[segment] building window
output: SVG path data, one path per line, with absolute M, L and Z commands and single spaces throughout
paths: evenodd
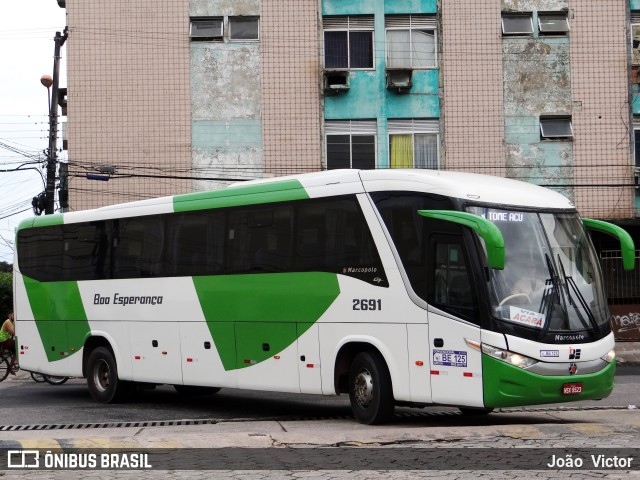
M 373 69 L 373 16 L 349 16 L 347 17 L 323 17 L 324 28 L 325 68 L 364 69 Z
M 528 35 L 533 33 L 533 28 L 532 13 L 508 13 L 502 12 L 502 29 L 503 35 Z
M 558 35 L 567 34 L 569 30 L 569 25 L 567 15 L 566 13 L 556 13 L 538 13 L 538 23 L 539 33 L 543 35 L 545 34 Z
M 572 124 L 570 116 L 544 116 L 540 118 L 540 127 L 541 137 L 544 139 L 571 139 L 573 136 Z
M 229 24 L 229 36 L 230 40 L 259 40 L 259 17 L 251 16 L 233 16 L 228 18 Z
M 224 31 L 224 23 L 222 17 L 202 17 L 198 18 L 191 18 L 190 23 L 190 37 L 192 41 L 199 41 L 222 40 Z
M 640 167 L 640 129 L 634 129 L 634 137 L 635 163 L 635 167 Z
M 436 29 L 435 17 L 431 16 L 407 15 L 395 15 L 385 17 L 387 53 L 387 68 L 430 68 L 436 66 L 436 39 L 435 35 Z
M 632 65 L 640 65 L 640 14 L 635 14 L 637 15 L 632 15 L 632 21 L 636 20 L 635 21 L 639 23 L 632 23 L 631 27 L 632 37 Z
M 327 121 L 325 125 L 326 137 L 326 149 L 327 169 L 374 169 L 376 165 L 376 123 L 374 119 L 364 121 Z
M 389 120 L 388 124 L 389 138 L 389 164 L 391 168 L 412 168 L 439 169 L 438 140 L 438 120 L 409 120 Z

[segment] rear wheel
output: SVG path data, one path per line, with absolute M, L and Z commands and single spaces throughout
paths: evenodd
M 38 383 L 42 383 L 45 382 L 45 379 L 43 375 L 39 373 L 35 372 L 31 372 L 31 377 L 34 381 Z
M 61 385 L 65 383 L 66 383 L 69 378 L 70 377 L 61 376 L 43 375 L 43 380 L 52 385 Z
M 376 352 L 361 352 L 356 355 L 351 364 L 349 374 L 349 392 L 351 407 L 355 417 L 360 422 L 366 424 L 377 424 L 382 423 L 389 419 L 394 409 L 394 402 L 390 375 L 387 367 L 381 355 Z
M 118 379 L 117 365 L 114 357 L 111 351 L 104 347 L 98 347 L 89 355 L 87 366 L 87 381 L 91 395 L 97 401 L 103 403 L 115 403 L 123 401 L 130 395 L 132 388 L 132 383 Z

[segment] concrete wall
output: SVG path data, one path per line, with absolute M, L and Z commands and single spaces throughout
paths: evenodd
M 325 120 L 370 119 L 377 119 L 377 167 L 384 168 L 389 166 L 388 138 L 387 119 L 431 118 L 440 118 L 439 85 L 439 68 L 413 70 L 412 77 L 413 87 L 405 94 L 386 89 L 386 49 L 385 14 L 437 14 L 437 5 L 435 0 L 416 0 L 399 2 L 390 0 L 382 1 L 370 0 L 362 1 L 322 0 L 322 15 L 374 15 L 374 70 L 350 70 L 349 75 L 350 87 L 348 91 L 337 95 L 324 97 L 324 116 Z
M 450 0 L 442 0 L 442 56 L 444 141 L 442 147 L 444 166 L 447 170 L 467 171 L 501 176 L 505 175 L 503 83 L 503 72 L 500 4 L 498 0 L 479 0 L 463 3 Z
M 198 177 L 210 179 L 194 181 L 193 190 L 202 190 L 218 188 L 230 182 L 212 179 L 236 179 L 261 177 L 264 168 L 262 146 L 262 131 L 261 122 L 262 106 L 260 66 L 260 41 L 230 41 L 228 34 L 228 16 L 260 16 L 260 0 L 191 0 L 189 10 L 190 17 L 223 17 L 225 24 L 224 41 L 191 41 L 190 46 L 190 68 L 193 170 Z
M 575 189 L 576 205 L 583 215 L 599 218 L 630 218 L 634 216 L 634 194 L 632 164 L 629 133 L 628 48 L 626 0 L 604 0 L 597 2 L 578 0 L 569 0 L 569 8 L 573 13 L 570 52 L 574 131 L 574 164 L 576 184 L 588 186 Z M 589 187 L 595 184 L 609 184 L 611 187 Z
M 175 0 L 171 2 L 114 0 L 107 2 L 86 2 L 79 0 L 66 0 L 69 35 L 66 45 L 68 100 L 68 115 L 69 201 L 71 210 L 91 208 L 128 201 L 190 191 L 192 182 L 172 177 L 191 169 L 189 77 L 188 0 Z M 85 173 L 96 173 L 96 167 L 101 165 L 116 166 L 118 174 L 138 176 L 123 178 L 112 177 L 107 183 L 84 179 Z M 149 178 L 141 175 L 157 175 L 164 178 Z

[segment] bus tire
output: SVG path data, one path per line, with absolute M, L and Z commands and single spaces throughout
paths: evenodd
M 174 389 L 181 395 L 193 396 L 206 395 L 212 395 L 217 393 L 222 389 L 219 387 L 207 387 L 203 386 L 181 385 L 173 385 Z
M 44 374 L 43 376 L 43 380 L 52 385 L 61 385 L 67 382 L 69 378 L 69 377 L 64 376 L 60 376 L 48 375 Z
M 111 351 L 104 347 L 98 347 L 89 354 L 87 365 L 87 381 L 91 395 L 97 401 L 103 403 L 117 403 L 125 400 L 131 392 L 131 383 L 118 379 L 117 365 L 114 357 Z
M 370 425 L 383 423 L 389 419 L 394 409 L 394 402 L 390 375 L 386 364 L 381 355 L 376 352 L 365 351 L 357 354 L 352 361 L 349 372 L 349 395 L 352 410 L 356 419 L 361 423 Z

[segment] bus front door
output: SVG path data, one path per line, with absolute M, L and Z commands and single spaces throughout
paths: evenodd
M 428 314 L 429 326 L 430 368 L 432 399 L 433 403 L 461 406 L 483 407 L 481 352 L 470 345 L 480 345 L 480 329 L 477 316 L 477 303 L 474 292 L 474 285 L 463 236 L 455 235 L 434 234 L 430 236 L 427 266 L 427 296 L 430 306 Z

